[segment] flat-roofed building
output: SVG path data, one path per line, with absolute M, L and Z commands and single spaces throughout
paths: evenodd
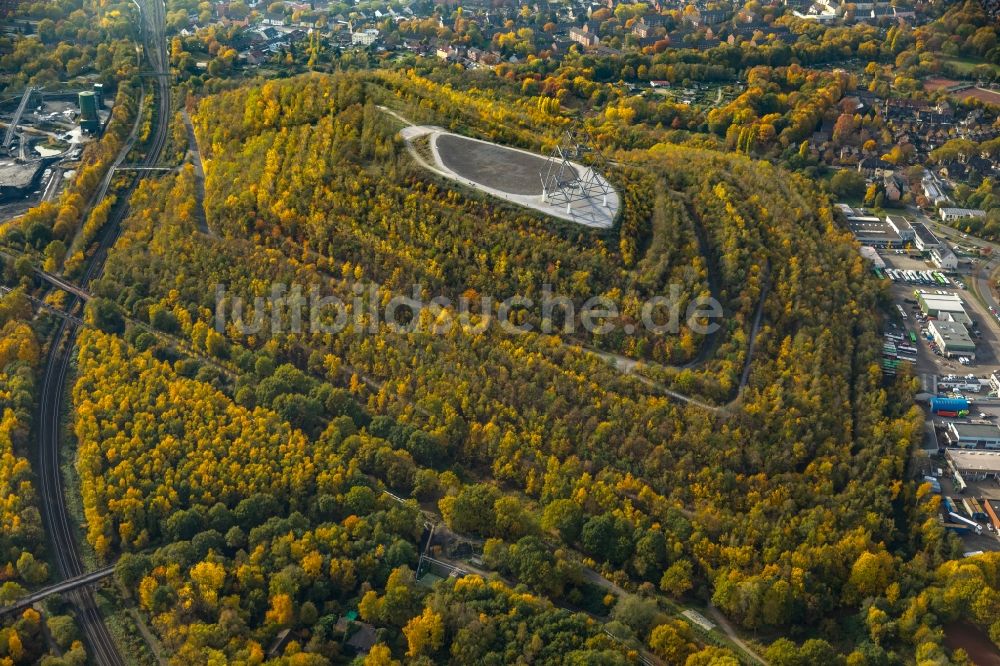
M 902 241 L 907 242 L 911 242 L 915 240 L 915 233 L 911 225 L 908 220 L 901 216 L 896 216 L 888 215 L 885 220 L 888 225 L 895 231 Z
M 873 247 L 888 248 L 900 248 L 904 246 L 904 242 L 894 228 L 876 216 L 848 216 L 847 220 L 850 230 L 859 243 Z
M 884 269 L 886 265 L 884 259 L 880 256 L 875 248 L 863 244 L 860 248 L 860 255 L 872 263 L 875 267 Z
M 928 327 L 942 354 L 947 357 L 962 357 L 975 358 L 975 344 L 964 325 L 957 322 L 936 320 L 930 322 Z
M 940 243 L 936 236 L 923 224 L 918 222 L 911 223 L 915 236 L 914 241 L 917 248 L 922 251 L 937 247 Z
M 938 318 L 943 321 L 951 321 L 960 323 L 964 325 L 969 325 L 973 322 L 966 312 L 961 298 L 953 293 L 944 293 L 940 294 L 918 289 L 915 293 L 920 309 L 925 315 Z
M 1000 479 L 1000 451 L 990 450 L 977 450 L 949 449 L 944 452 L 950 466 L 964 481 L 980 481 L 989 478 Z
M 949 422 L 947 426 L 947 438 L 950 446 L 968 449 L 983 449 L 1000 450 L 1000 428 L 996 424 Z

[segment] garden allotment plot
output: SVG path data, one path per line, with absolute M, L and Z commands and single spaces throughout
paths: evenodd
M 426 167 L 446 177 L 509 202 L 536 210 L 555 217 L 595 228 L 608 228 L 612 226 L 620 206 L 619 196 L 601 174 L 593 174 L 606 188 L 608 193 L 594 196 L 581 196 L 569 203 L 558 201 L 543 191 L 543 177 L 550 165 L 545 157 L 523 150 L 504 146 L 447 132 L 436 126 L 409 126 L 400 135 L 408 142 L 419 137 L 427 136 L 433 163 L 429 164 L 412 150 L 412 154 Z M 588 169 L 581 164 L 569 163 L 566 168 L 566 175 L 572 178 L 581 177 Z

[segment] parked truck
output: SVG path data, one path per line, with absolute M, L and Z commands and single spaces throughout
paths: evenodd
M 967 526 L 977 534 L 982 534 L 982 526 L 974 521 L 956 513 L 950 513 L 949 516 L 956 522 Z

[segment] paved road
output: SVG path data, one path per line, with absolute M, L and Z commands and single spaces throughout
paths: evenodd
M 36 275 L 53 286 L 68 292 L 84 300 L 88 300 L 92 297 L 89 293 L 73 284 L 58 276 L 47 272 L 35 266 L 33 269 Z M 0 257 L 12 263 L 16 261 L 26 254 L 0 250 Z
M 50 349 L 41 389 L 39 405 L 39 474 L 43 519 L 51 542 L 58 575 L 64 579 L 72 579 L 85 573 L 76 542 L 76 526 L 66 507 L 60 463 L 60 441 L 62 421 L 62 406 L 77 328 L 72 319 L 62 319 Z M 170 102 L 169 73 L 163 30 L 165 9 L 162 0 L 140 0 L 143 22 L 143 37 L 146 55 L 154 71 L 157 102 L 156 125 L 143 165 L 156 165 L 167 139 Z M 100 613 L 90 588 L 81 587 L 67 593 L 67 597 L 74 603 L 92 662 L 102 666 L 122 666 L 124 661 Z M 122 221 L 128 213 L 127 200 L 136 186 L 134 181 L 125 192 L 120 204 L 116 206 L 98 239 L 98 250 L 92 258 L 80 283 L 80 289 L 86 290 L 88 283 L 100 275 L 109 250 L 118 238 Z M 120 165 L 131 146 L 127 141 L 115 163 Z M 79 297 L 74 294 L 66 308 L 71 311 L 77 304 Z
M 709 605 L 708 612 L 711 617 L 719 626 L 731 641 L 739 647 L 757 662 L 766 666 L 769 664 L 739 637 L 724 614 L 713 605 Z

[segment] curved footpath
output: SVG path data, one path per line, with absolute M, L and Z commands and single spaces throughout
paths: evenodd
M 437 147 L 437 138 L 446 135 L 495 146 L 496 144 L 451 133 L 438 126 L 430 125 L 416 125 L 396 112 L 384 106 L 378 106 L 379 110 L 404 124 L 398 135 L 405 143 L 412 158 L 425 169 L 492 195 L 557 217 L 596 228 L 607 228 L 611 226 L 621 204 L 616 191 L 608 185 L 613 193 L 613 213 L 609 219 L 598 224 L 590 223 L 583 217 L 567 216 L 565 209 L 542 201 L 541 195 L 518 195 L 502 192 L 458 175 L 444 164 Z M 722 415 L 728 415 L 739 402 L 749 381 L 756 340 L 761 326 L 764 306 L 769 290 L 769 279 L 766 275 L 748 339 L 746 358 L 735 397 L 721 405 L 713 405 L 699 399 L 673 390 L 638 372 L 644 367 L 655 367 L 648 363 L 619 354 L 595 349 L 581 344 L 576 345 L 581 349 L 596 356 L 625 374 L 632 376 L 642 383 L 680 402 Z M 419 152 L 413 144 L 414 140 L 426 136 L 436 164 L 430 164 Z M 698 359 L 676 368 L 694 368 L 708 362 L 708 354 L 700 354 Z M 515 148 L 502 147 L 508 150 L 524 153 L 538 159 L 543 159 L 534 153 Z M 699 237 L 699 247 L 705 252 L 704 239 Z M 583 165 L 571 163 L 579 171 L 586 170 Z M 666 369 L 675 366 L 658 366 Z
M 532 209 L 547 215 L 592 228 L 606 229 L 612 227 L 621 205 L 619 194 L 603 176 L 576 162 L 568 162 L 578 173 L 593 173 L 595 190 L 606 190 L 608 195 L 598 194 L 582 198 L 569 204 L 559 203 L 544 195 L 539 175 L 538 193 L 529 194 L 504 191 L 468 178 L 451 169 L 442 157 L 438 143 L 439 137 L 457 137 L 465 141 L 474 142 L 521 154 L 545 162 L 545 157 L 532 152 L 448 132 L 441 127 L 429 125 L 414 125 L 396 113 L 383 106 L 379 109 L 406 124 L 399 134 L 404 141 L 412 157 L 425 168 L 441 176 L 516 205 Z M 427 136 L 434 163 L 430 163 L 414 148 L 413 141 Z

